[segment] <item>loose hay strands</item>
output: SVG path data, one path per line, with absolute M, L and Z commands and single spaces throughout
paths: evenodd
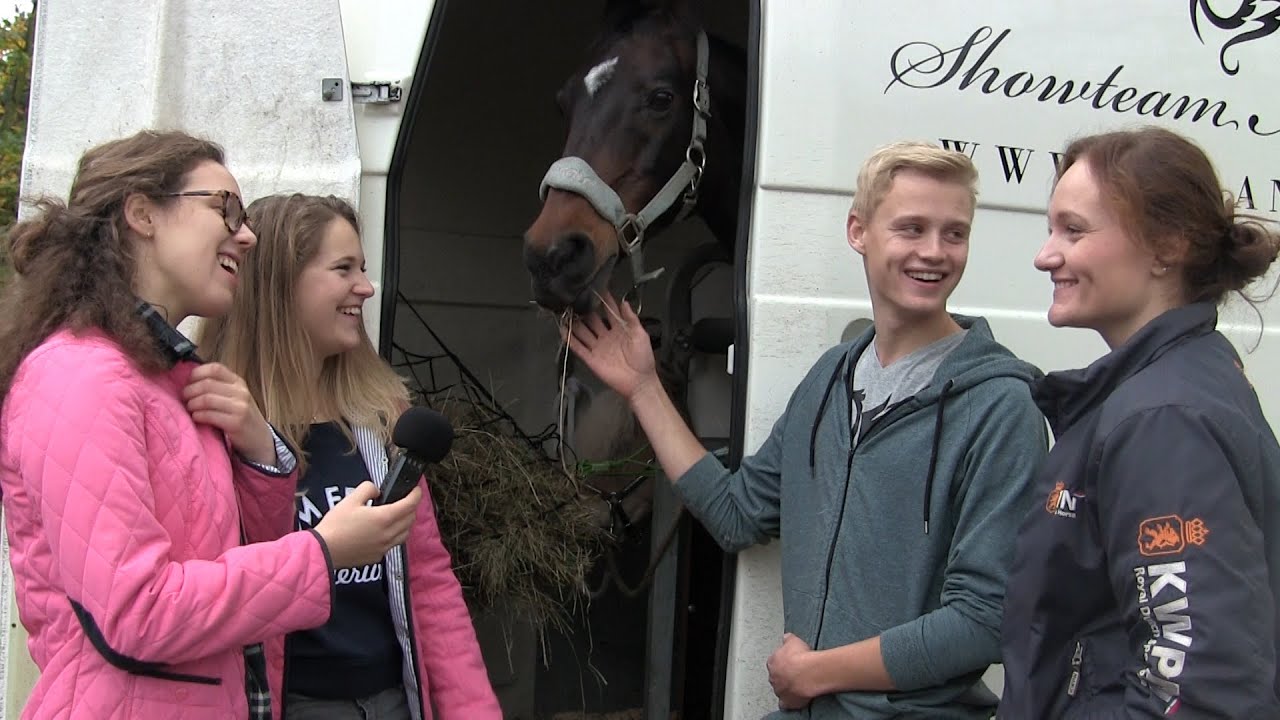
M 566 407 L 568 371 L 571 349 L 573 327 L 576 317 L 574 312 L 570 307 L 562 313 L 559 320 L 559 326 L 563 337 L 561 374 L 559 384 L 557 422 L 557 431 L 560 447 L 558 452 L 562 469 L 566 475 L 571 475 L 566 454 L 564 450 L 564 441 L 566 437 Z
M 587 574 L 602 556 L 606 534 L 596 523 L 590 507 L 582 498 L 572 464 L 563 469 L 544 452 L 544 443 L 559 442 L 554 426 L 534 436 L 525 433 L 489 390 L 446 345 L 414 305 L 401 292 L 399 300 L 429 334 L 436 347 L 432 354 L 417 353 L 397 344 L 392 347 L 403 359 L 394 366 L 409 373 L 420 402 L 443 412 L 454 426 L 455 440 L 445 461 L 427 471 L 443 542 L 452 554 L 456 573 L 472 611 L 495 612 L 527 622 L 539 635 L 549 627 L 567 632 L 569 617 L 588 596 Z
M 563 631 L 574 608 L 587 597 L 586 576 L 601 554 L 605 537 L 582 500 L 575 480 L 564 473 L 532 444 L 505 426 L 511 422 L 475 401 L 451 396 L 435 404 L 453 423 L 456 437 L 449 455 L 430 475 L 443 540 L 453 554 L 457 574 L 473 607 L 487 610 L 500 607 L 542 631 L 549 625 Z
M 608 549 L 618 540 L 599 524 L 600 497 L 605 493 L 593 484 L 605 476 L 625 476 L 641 481 L 652 478 L 654 464 L 636 454 L 616 460 L 589 462 L 579 458 L 563 440 L 566 428 L 568 362 L 573 350 L 573 325 L 583 321 L 570 310 L 555 317 L 563 342 L 559 349 L 560 405 L 557 420 L 536 434 L 525 433 L 487 386 L 446 345 L 414 305 L 401 293 L 401 303 L 420 323 L 436 346 L 427 355 L 393 343 L 393 351 L 401 357 L 393 366 L 408 373 L 419 402 L 439 410 L 450 419 L 457 435 L 448 458 L 428 472 L 442 538 L 450 552 L 465 596 L 473 611 L 525 622 L 542 638 L 548 627 L 568 634 L 572 616 L 595 595 L 586 580 L 592 569 L 610 560 Z M 637 586 L 625 584 L 615 567 L 608 568 L 615 584 L 629 597 L 643 591 L 652 575 L 652 563 Z M 607 324 L 625 324 L 625 320 L 597 294 L 608 315 Z M 657 554 L 664 554 L 679 524 L 677 518 Z

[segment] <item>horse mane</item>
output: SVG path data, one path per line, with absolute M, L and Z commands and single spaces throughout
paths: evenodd
M 636 24 L 646 20 L 652 20 L 661 25 L 669 25 L 691 32 L 702 26 L 702 22 L 694 13 L 687 11 L 676 11 L 668 7 L 654 7 L 638 2 L 611 2 L 606 9 L 603 24 L 604 32 L 600 33 L 589 48 L 589 52 L 596 54 L 601 53 L 620 39 L 631 34 Z

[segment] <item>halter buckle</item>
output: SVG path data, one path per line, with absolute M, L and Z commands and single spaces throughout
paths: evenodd
M 633 254 L 643 240 L 644 231 L 635 215 L 629 214 L 624 218 L 622 223 L 617 229 L 618 239 L 625 255 L 629 255 Z
M 693 103 L 696 110 L 705 117 L 711 117 L 709 85 L 704 79 L 696 77 L 693 92 Z

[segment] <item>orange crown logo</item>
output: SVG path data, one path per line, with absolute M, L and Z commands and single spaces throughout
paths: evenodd
M 1160 556 L 1180 553 L 1189 545 L 1204 546 L 1209 530 L 1201 518 L 1195 518 L 1185 521 L 1179 515 L 1168 515 L 1148 519 L 1141 522 L 1138 531 L 1138 549 L 1143 556 Z

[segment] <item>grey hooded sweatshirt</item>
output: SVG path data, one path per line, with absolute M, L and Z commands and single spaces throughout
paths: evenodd
M 939 366 L 930 385 L 912 397 L 896 402 L 865 428 L 851 453 L 851 371 L 874 335 L 874 328 L 824 354 L 802 381 L 762 447 L 731 474 L 711 455 L 704 456 L 675 485 L 686 505 L 725 549 L 733 552 L 775 537 L 781 538 L 784 628 L 820 651 L 880 635 L 884 662 L 897 690 L 892 692 L 848 692 L 816 698 L 804 711 L 774 714 L 779 718 L 990 718 L 997 699 L 978 682 L 988 665 L 999 661 L 999 634 L 1006 577 L 1018 524 L 1034 500 L 1029 493 L 1032 476 L 1048 450 L 1045 423 L 1028 390 L 1040 372 L 994 341 L 985 319 L 953 316 L 969 333 Z

